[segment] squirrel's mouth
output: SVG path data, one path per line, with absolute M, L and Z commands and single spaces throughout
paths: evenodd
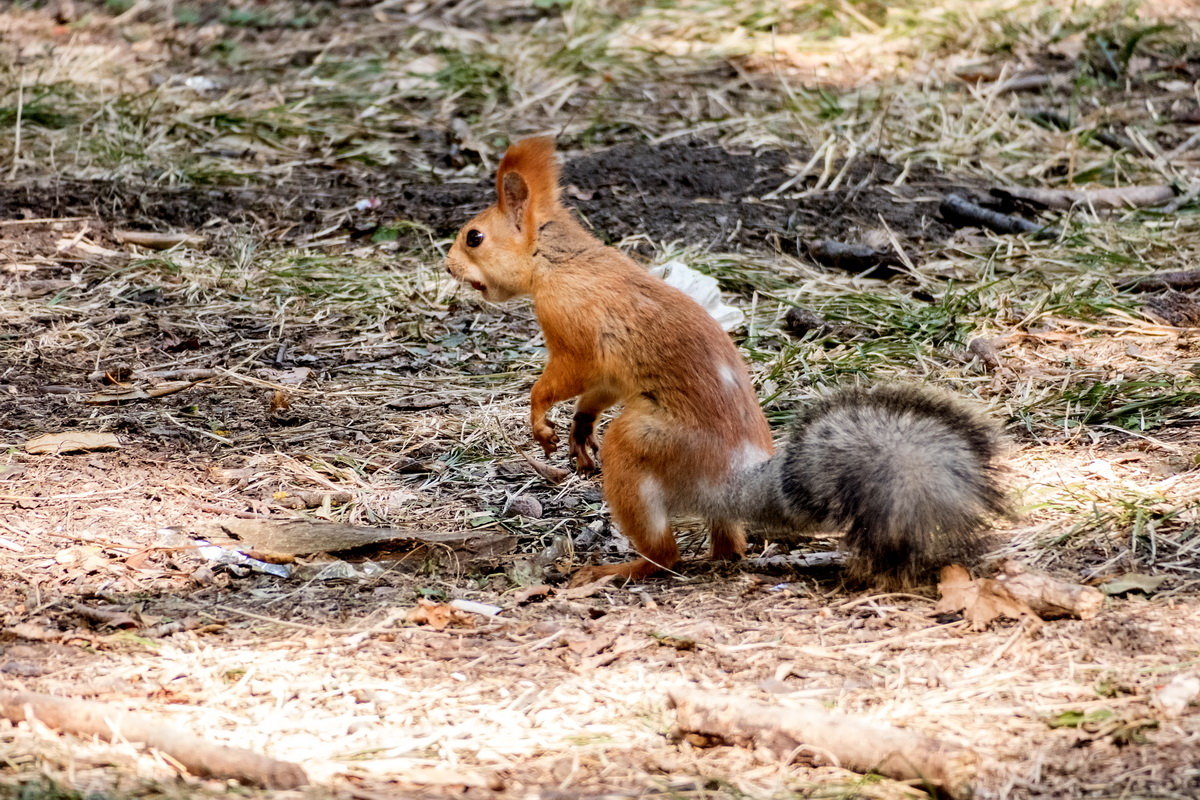
M 473 280 L 468 280 L 469 285 L 473 288 L 481 293 L 486 293 L 487 288 L 485 284 L 481 282 Z

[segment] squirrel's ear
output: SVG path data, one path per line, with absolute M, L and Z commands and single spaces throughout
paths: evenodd
M 553 214 L 559 202 L 559 171 L 554 152 L 554 140 L 550 137 L 535 137 L 519 141 L 512 145 L 505 154 L 498 169 L 496 186 L 498 205 L 502 213 L 516 228 L 527 236 L 532 236 L 540 222 Z
M 498 204 L 502 213 L 517 230 L 523 232 L 532 222 L 532 209 L 530 201 L 530 187 L 519 172 L 511 171 L 504 174 L 498 182 Z

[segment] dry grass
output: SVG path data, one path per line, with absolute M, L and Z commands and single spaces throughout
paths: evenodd
M 864 715 L 973 745 L 993 761 L 980 792 L 990 797 L 1190 797 L 1198 791 L 1196 712 L 1168 719 L 1150 703 L 1156 687 L 1200 660 L 1197 328 L 1169 325 L 1122 279 L 1200 262 L 1200 217 L 1194 197 L 1174 210 L 1041 214 L 1064 231 L 1057 241 L 950 230 L 935 213 L 941 196 L 1000 184 L 1063 187 L 1197 182 L 1200 21 L 1188 4 L 1104 0 L 900 2 L 711 0 L 643 5 L 615 2 L 160 3 L 76 0 L 59 22 L 50 3 L 22 2 L 0 13 L 0 269 L 0 620 L 0 686 L 91 697 L 144 711 L 310 767 L 315 796 L 641 794 L 696 797 L 907 797 L 919 791 L 827 767 L 787 766 L 741 748 L 700 749 L 667 741 L 666 689 L 685 682 Z M 1156 594 L 1112 599 L 1098 620 L 976 632 L 934 619 L 924 597 L 864 595 L 832 574 L 686 568 L 684 576 L 583 599 L 515 606 L 514 592 L 598 551 L 618 554 L 594 480 L 545 485 L 512 449 L 528 446 L 525 396 L 541 364 L 540 337 L 528 308 L 487 306 L 445 278 L 440 257 L 456 224 L 484 202 L 494 161 L 514 136 L 554 131 L 573 165 L 567 195 L 620 246 L 652 261 L 678 257 L 715 276 L 750 320 L 739 340 L 772 422 L 781 427 L 813 392 L 844 381 L 898 379 L 942 384 L 985 405 L 1008 426 L 1021 518 L 1002 527 L 1000 552 L 1091 584 L 1136 571 L 1165 578 Z M 302 560 L 291 579 L 235 575 L 202 562 L 189 538 L 232 514 L 512 534 L 516 547 L 474 563 L 436 548 L 329 576 L 326 559 Z M 178 777 L 170 762 L 129 745 L 88 743 L 31 726 L 0 727 L 0 789 L 34 797 L 224 796 L 228 786 Z M 909 267 L 889 282 L 829 271 L 787 242 L 829 236 L 900 250 Z M 506 609 L 499 619 L 441 633 L 401 622 L 419 596 L 493 601 Z M 62 428 L 115 431 L 125 443 L 116 453 L 31 457 L 21 447 L 33 435 Z M 212 376 L 179 393 L 117 406 L 84 402 L 116 384 L 153 389 L 184 369 Z M 206 244 L 158 252 L 119 243 L 117 229 L 199 233 Z M 655 160 L 687 179 L 689 167 L 739 187 L 731 198 L 653 182 Z M 633 142 L 637 185 L 611 187 L 594 155 Z M 73 603 L 130 609 L 142 627 L 116 632 L 84 621 Z M 786 310 L 799 304 L 836 325 L 798 340 L 783 330 Z M 698 140 L 750 158 L 702 161 L 688 143 Z M 1035 91 L 998 90 L 1008 75 L 1045 75 Z M 541 501 L 540 518 L 508 513 L 521 494 Z M 163 620 L 190 620 L 188 631 L 158 637 L 145 633 Z M 697 650 L 676 650 L 663 635 L 695 640 Z M 1093 716 L 1063 728 L 1070 710 Z

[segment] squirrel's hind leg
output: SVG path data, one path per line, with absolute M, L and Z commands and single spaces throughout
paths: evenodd
M 639 580 L 679 563 L 680 553 L 671 525 L 667 491 L 662 481 L 645 466 L 646 460 L 629 434 L 630 420 L 624 416 L 614 421 L 605 438 L 602 454 L 604 466 L 604 492 L 613 519 L 622 533 L 629 539 L 641 558 L 625 563 L 586 567 L 577 572 L 571 582 L 574 586 L 588 583 L 608 575 L 615 575 L 630 580 Z
M 743 556 L 746 548 L 745 525 L 737 521 L 717 518 L 709 520 L 711 541 L 709 557 L 714 560 L 738 560 Z

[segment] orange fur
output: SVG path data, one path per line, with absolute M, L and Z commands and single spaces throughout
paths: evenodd
M 679 553 L 669 519 L 676 514 L 703 513 L 709 498 L 749 464 L 764 460 L 773 452 L 771 435 L 743 362 L 730 338 L 696 301 L 652 276 L 625 255 L 593 238 L 560 202 L 552 139 L 536 138 L 515 143 L 504 156 L 496 176 L 497 203 L 474 218 L 460 232 L 446 259 L 449 271 L 495 301 L 531 294 L 550 356 L 531 393 L 531 433 L 549 456 L 559 442 L 546 413 L 558 402 L 578 397 L 568 445 L 579 469 L 591 469 L 598 449 L 603 467 L 604 492 L 614 518 L 642 557 L 633 562 L 581 569 L 577 583 L 609 574 L 638 579 L 678 563 Z M 746 548 L 742 523 L 734 519 L 711 518 L 713 558 L 737 558 Z M 598 448 L 593 428 L 599 413 L 616 403 L 624 406 Z

